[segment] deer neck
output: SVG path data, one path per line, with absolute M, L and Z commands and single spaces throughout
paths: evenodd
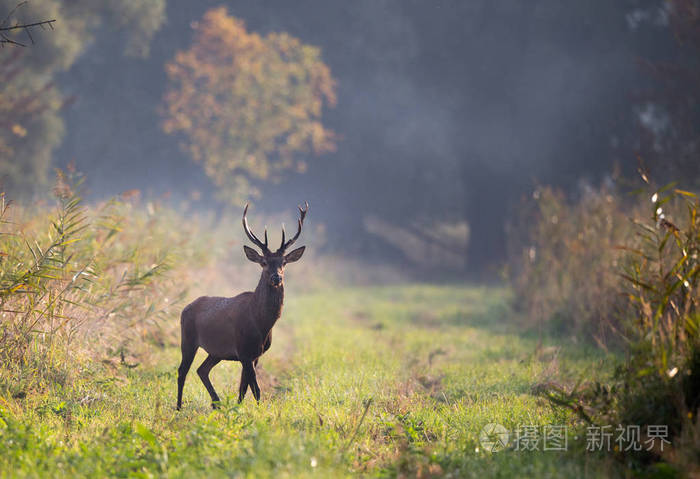
M 256 319 L 261 330 L 265 332 L 269 332 L 281 315 L 282 305 L 283 307 L 284 290 L 282 285 L 278 287 L 272 287 L 261 277 L 254 293 L 254 304 L 257 317 Z

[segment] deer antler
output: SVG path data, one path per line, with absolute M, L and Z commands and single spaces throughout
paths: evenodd
M 246 204 L 244 209 L 242 222 L 244 230 L 249 239 L 265 253 L 269 253 L 268 244 L 267 232 L 266 228 L 264 233 L 265 243 L 261 242 L 251 231 L 248 224 L 247 219 L 247 212 L 249 204 Z
M 304 220 L 309 208 L 308 202 L 305 202 L 305 208 L 303 209 L 299 206 L 298 206 L 300 217 L 298 220 L 298 230 L 294 237 L 285 243 L 285 233 L 284 226 L 282 226 L 282 239 L 280 248 L 277 251 L 277 253 L 282 253 L 297 240 L 301 232 Z

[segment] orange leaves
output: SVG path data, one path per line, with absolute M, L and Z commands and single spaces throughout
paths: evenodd
M 207 11 L 200 22 L 193 24 L 195 32 L 193 42 L 188 50 L 179 52 L 166 67 L 168 86 L 164 99 L 164 132 L 182 134 L 183 146 L 197 162 L 202 162 L 205 170 L 228 201 L 239 202 L 251 193 L 250 181 L 275 180 L 286 170 L 302 171 L 302 162 L 293 162 L 294 153 L 325 153 L 334 149 L 334 134 L 321 124 L 323 105 L 335 106 L 335 82 L 328 67 L 321 61 L 319 48 L 307 45 L 286 33 L 271 33 L 264 37 L 247 31 L 242 21 L 228 15 L 224 6 Z
M 22 138 L 26 136 L 27 132 L 27 131 L 22 125 L 18 124 L 13 124 L 11 130 L 13 134 L 17 136 Z

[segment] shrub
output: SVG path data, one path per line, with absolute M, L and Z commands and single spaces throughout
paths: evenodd
M 523 202 L 521 215 L 509 227 L 509 257 L 507 275 L 515 294 L 517 308 L 522 313 L 519 319 L 529 326 L 547 326 L 549 330 L 558 330 L 579 335 L 585 334 L 602 342 L 620 326 L 618 322 L 620 305 L 618 268 L 622 255 L 617 246 L 624 243 L 624 239 L 633 234 L 625 211 L 629 207 L 609 188 L 592 189 L 576 202 L 569 202 L 562 191 L 549 187 L 541 187 L 534 191 L 532 200 Z
M 664 452 L 657 450 L 624 453 L 642 463 L 662 458 L 685 468 L 700 461 L 700 424 L 697 420 L 700 392 L 700 257 L 700 202 L 695 194 L 675 188 L 672 184 L 659 189 L 648 186 L 643 191 L 640 210 L 645 204 L 649 211 L 644 219 L 632 221 L 634 228 L 628 233 L 623 246 L 617 248 L 625 254 L 617 261 L 618 283 L 612 285 L 621 295 L 621 309 L 627 314 L 619 317 L 617 332 L 626 345 L 626 358 L 617 369 L 609 384 L 585 384 L 569 392 L 560 386 L 549 384 L 541 388 L 542 393 L 555 403 L 573 409 L 586 421 L 599 425 L 666 425 L 673 445 Z
M 101 358 L 117 357 L 122 361 L 144 343 L 164 342 L 163 319 L 169 317 L 172 306 L 180 301 L 185 291 L 175 277 L 177 268 L 199 259 L 205 249 L 192 248 L 190 235 L 174 226 L 174 219 L 165 211 L 159 213 L 138 210 L 130 203 L 115 199 L 95 207 L 85 207 L 79 195 L 80 180 L 60 172 L 54 191 L 56 201 L 55 209 L 45 206 L 26 208 L 9 204 L 0 196 L 0 297 L 0 371 L 5 387 L 15 388 L 44 380 L 64 382 L 83 359 L 96 355 Z

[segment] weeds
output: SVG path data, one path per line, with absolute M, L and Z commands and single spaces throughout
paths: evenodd
M 497 422 L 512 430 L 520 424 L 568 423 L 572 417 L 531 395 L 532 377 L 553 376 L 552 368 L 574 374 L 594 367 L 586 345 L 536 349 L 536 339 L 510 324 L 509 292 L 505 289 L 427 286 L 340 288 L 333 272 L 347 269 L 332 258 L 310 256 L 298 272 L 290 272 L 289 285 L 305 292 L 291 295 L 273 347 L 263 359 L 265 374 L 276 388 L 258 405 L 224 397 L 222 409 L 211 414 L 205 391 L 197 381 L 191 381 L 192 398 L 178 414 L 174 410 L 177 326 L 181 299 L 201 293 L 230 295 L 256 283 L 258 270 L 244 262 L 234 238 L 241 237 L 239 222 L 206 229 L 180 212 L 123 198 L 88 207 L 80 199 L 79 182 L 69 175 L 62 177 L 56 189 L 56 207 L 2 205 L 0 281 L 3 314 L 0 333 L 0 470 L 29 475 L 111 476 L 150 475 L 209 477 L 213 475 L 290 476 L 349 474 L 476 477 L 528 475 L 578 477 L 587 470 L 602 474 L 608 465 L 585 456 L 525 454 L 508 450 L 493 456 L 479 448 L 479 432 L 485 423 Z M 214 372 L 212 381 L 234 390 L 237 365 L 229 364 Z M 557 352 L 550 365 L 541 360 L 551 348 Z M 695 439 L 685 427 L 680 433 L 690 441 Z M 195 290 L 185 294 L 184 284 Z
M 652 213 L 648 221 L 634 221 L 641 243 L 638 248 L 624 247 L 631 255 L 620 275 L 627 281 L 626 295 L 634 311 L 631 331 L 627 334 L 631 342 L 649 350 L 648 357 L 657 373 L 673 378 L 684 361 L 691 356 L 698 347 L 700 315 L 700 296 L 698 292 L 700 272 L 700 202 L 695 194 L 674 188 L 672 184 L 653 192 L 650 196 Z
M 622 253 L 616 247 L 632 234 L 627 214 L 627 206 L 608 188 L 590 190 L 577 202 L 571 204 L 562 192 L 548 187 L 540 187 L 534 192 L 532 201 L 523 202 L 522 213 L 516 222 L 510 225 L 509 256 L 507 275 L 515 294 L 514 303 L 520 312 L 520 320 L 525 326 L 592 337 L 602 344 L 606 344 L 611 332 L 618 328 L 620 301 L 617 270 Z
M 648 205 L 646 219 L 633 219 L 632 227 L 615 249 L 621 253 L 614 261 L 615 279 L 606 271 L 606 287 L 611 289 L 599 298 L 610 314 L 616 313 L 615 332 L 623 343 L 626 356 L 608 383 L 582 381 L 570 391 L 554 383 L 540 385 L 537 391 L 555 404 L 572 410 L 588 423 L 601 425 L 620 424 L 647 426 L 660 425 L 666 426 L 674 447 L 669 451 L 630 451 L 625 454 L 641 464 L 664 459 L 686 470 L 698 472 L 697 467 L 700 457 L 700 427 L 697 418 L 700 388 L 700 333 L 698 327 L 700 320 L 700 202 L 694 193 L 675 188 L 675 183 L 656 189 L 648 185 L 637 193 L 643 199 L 633 211 L 640 212 Z M 589 290 L 585 287 L 570 293 L 585 297 Z M 608 252 L 598 252 L 601 258 L 607 256 Z M 544 254 L 555 256 L 556 252 L 548 251 Z M 595 301 L 595 295 L 585 300 Z
M 29 210 L 11 206 L 0 196 L 0 218 L 2 222 L 0 274 L 0 359 L 3 365 L 3 387 L 10 387 L 14 394 L 25 394 L 24 389 L 40 383 L 64 383 L 84 358 L 90 355 L 124 357 L 125 352 L 136 343 L 160 337 L 161 320 L 182 297 L 185 291 L 166 276 L 184 235 L 172 241 L 153 237 L 169 230 L 169 225 L 152 218 L 145 218 L 131 211 L 129 205 L 115 199 L 95 208 L 84 207 L 80 193 L 81 179 L 59 172 L 54 194 L 56 207 Z M 174 245 L 170 251 L 161 249 L 164 244 Z M 138 229 L 143 222 L 149 222 L 148 228 Z

